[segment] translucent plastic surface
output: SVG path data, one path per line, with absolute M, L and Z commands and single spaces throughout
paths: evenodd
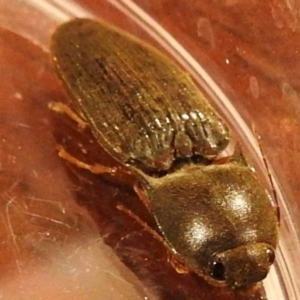
M 0 245 L 2 274 L 0 295 L 2 299 L 216 299 L 300 299 L 299 278 L 296 263 L 300 254 L 300 204 L 298 197 L 300 170 L 300 149 L 299 70 L 300 59 L 298 51 L 300 45 L 299 8 L 296 4 L 279 1 L 177 1 L 44 1 L 40 0 L 12 1 L 0 0 L 0 153 L 1 247 Z M 231 127 L 234 137 L 241 142 L 249 159 L 266 185 L 272 191 L 268 171 L 271 175 L 281 214 L 280 243 L 276 254 L 277 260 L 264 284 L 266 295 L 261 287 L 244 293 L 211 286 L 193 275 L 179 275 L 169 263 L 164 247 L 131 218 L 116 208 L 116 204 L 123 204 L 152 225 L 154 221 L 132 191 L 132 178 L 99 178 L 69 165 L 58 157 L 55 146 L 60 143 L 66 144 L 83 161 L 116 164 L 97 145 L 89 132 L 78 130 L 71 121 L 50 111 L 47 106 L 50 101 L 69 101 L 57 79 L 48 53 L 50 37 L 57 25 L 71 18 L 84 16 L 103 19 L 124 29 L 149 42 L 174 57 L 196 80 Z M 268 166 L 267 171 L 253 130 L 262 137 L 261 147 Z

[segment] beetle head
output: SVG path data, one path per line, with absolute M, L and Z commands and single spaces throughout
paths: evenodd
M 253 244 L 248 244 L 214 254 L 209 261 L 207 267 L 205 274 L 218 282 L 225 283 L 233 289 L 237 289 L 246 288 L 256 282 L 263 280 L 267 276 L 270 266 L 274 263 L 275 255 L 273 248 L 269 245 L 264 243 L 255 243 Z

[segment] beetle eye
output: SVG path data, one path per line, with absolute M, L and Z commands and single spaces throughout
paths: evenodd
M 211 263 L 210 268 L 210 276 L 214 279 L 220 281 L 224 281 L 225 279 L 225 267 L 223 263 L 219 261 L 215 261 Z
M 273 250 L 269 248 L 269 249 L 266 250 L 268 256 L 268 260 L 270 265 L 273 264 L 273 263 L 275 259 L 275 254 Z

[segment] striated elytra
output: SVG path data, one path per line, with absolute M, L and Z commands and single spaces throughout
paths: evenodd
M 168 58 L 153 48 L 122 31 L 106 24 L 84 19 L 76 19 L 60 26 L 53 35 L 51 49 L 57 71 L 67 91 L 90 126 L 94 135 L 100 144 L 108 153 L 128 167 L 135 176 L 147 200 L 147 206 L 154 216 L 161 233 L 172 251 L 176 253 L 190 270 L 204 277 L 213 284 L 226 285 L 233 289 L 244 289 L 252 286 L 265 278 L 275 258 L 274 252 L 278 241 L 278 218 L 269 196 L 247 164 L 238 159 L 229 159 L 223 163 L 216 163 L 216 158 L 227 146 L 230 138 L 225 125 L 187 74 Z

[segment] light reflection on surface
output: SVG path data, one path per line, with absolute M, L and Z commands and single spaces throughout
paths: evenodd
M 247 202 L 248 200 L 241 191 L 231 191 L 229 196 L 227 197 L 226 202 L 230 211 L 237 212 L 240 217 L 247 217 L 248 214 L 249 216 L 249 206 Z

